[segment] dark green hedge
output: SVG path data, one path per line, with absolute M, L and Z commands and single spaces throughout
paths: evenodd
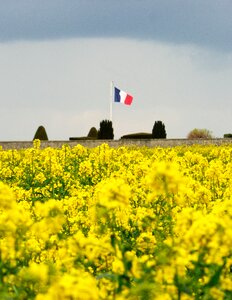
M 232 138 L 232 133 L 226 133 L 228 134 L 224 134 L 224 138 Z
M 70 142 L 72 140 L 95 140 L 98 138 L 94 137 L 96 138 L 92 137 L 85 136 L 83 137 L 71 137 L 69 138 Z
M 122 139 L 150 139 L 152 138 L 152 134 L 150 133 L 133 133 L 135 134 L 130 134 L 124 135 L 120 138 Z

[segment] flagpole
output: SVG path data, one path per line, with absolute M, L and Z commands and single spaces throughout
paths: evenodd
M 114 85 L 112 80 L 110 86 L 110 120 L 112 123 L 112 114 L 113 106 L 112 108 L 113 104 L 112 106 L 113 102 L 113 89 Z

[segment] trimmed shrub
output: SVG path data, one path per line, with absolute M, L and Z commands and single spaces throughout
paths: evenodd
M 198 129 L 196 128 L 194 129 L 188 133 L 187 138 L 188 139 L 211 139 L 213 138 L 212 134 L 209 130 L 205 129 Z
M 43 126 L 39 126 L 34 136 L 33 140 L 37 139 L 42 140 L 48 140 L 48 138 L 45 128 Z
M 150 133 L 133 133 L 135 134 L 130 134 L 124 135 L 120 138 L 122 139 L 150 139 L 152 138 L 152 134 Z
M 155 121 L 152 131 L 152 138 L 157 139 L 166 139 L 167 136 L 164 123 L 161 121 Z
M 114 137 L 112 121 L 108 120 L 104 120 L 100 122 L 100 128 L 98 132 L 98 139 L 113 139 Z
M 89 132 L 87 136 L 88 138 L 95 139 L 93 138 L 97 139 L 98 135 L 98 132 L 96 128 L 94 127 L 92 127 Z
M 232 138 L 232 134 L 230 133 L 226 133 L 228 134 L 224 134 L 224 138 Z

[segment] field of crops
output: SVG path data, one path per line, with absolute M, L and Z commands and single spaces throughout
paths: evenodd
M 46 148 L 40 150 L 40 142 L 36 140 L 33 148 L 22 150 L 0 150 L 0 299 L 73 300 L 115 299 L 146 300 L 153 299 L 168 300 L 205 299 L 232 299 L 232 146 L 185 146 L 170 148 L 144 148 L 128 147 L 110 148 L 107 144 L 91 149 L 78 145 L 72 148 L 65 144 L 61 149 Z

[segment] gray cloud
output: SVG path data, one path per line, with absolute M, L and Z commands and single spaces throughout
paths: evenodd
M 194 44 L 219 50 L 232 51 L 232 2 L 229 0 L 188 0 L 114 0 L 116 1 L 102 0 L 11 0 L 9 1 L 0 1 L 0 42 L 20 40 L 55 39 L 81 37 L 120 37 L 150 40 L 156 40 L 166 42 L 185 44 Z

